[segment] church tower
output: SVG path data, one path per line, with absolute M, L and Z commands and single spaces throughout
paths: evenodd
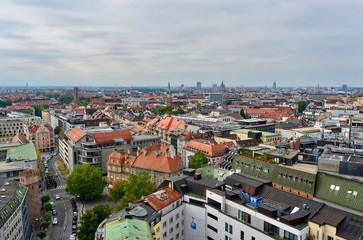
M 223 80 L 220 86 L 220 92 L 226 92 L 226 88 L 224 83 Z
M 168 84 L 167 94 L 166 105 L 169 107 L 173 106 L 172 105 L 172 93 L 170 85 L 170 81 Z

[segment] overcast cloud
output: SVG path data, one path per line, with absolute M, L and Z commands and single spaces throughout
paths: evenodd
M 345 84 L 352 86 L 362 86 L 363 66 L 363 1 L 299 1 L 185 0 L 181 1 L 161 0 L 134 1 L 128 0 L 1 0 L 0 5 L 0 85 L 56 85 L 83 86 L 87 85 L 108 86 L 152 86 L 165 86 L 169 80 L 173 87 L 182 84 L 194 86 L 198 80 L 205 86 L 224 81 L 227 86 L 271 86 L 274 80 L 280 86 L 305 86 L 309 85 L 338 86 Z

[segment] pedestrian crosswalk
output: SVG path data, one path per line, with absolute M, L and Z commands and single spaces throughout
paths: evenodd
M 51 189 L 48 190 L 50 191 L 54 190 L 65 189 L 66 185 L 59 185 L 55 188 Z

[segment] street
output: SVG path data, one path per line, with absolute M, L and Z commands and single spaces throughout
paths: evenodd
M 55 166 L 55 160 L 57 159 L 57 155 L 50 160 L 48 164 L 49 170 L 53 175 L 57 183 L 57 189 L 52 189 L 46 190 L 50 197 L 52 202 L 54 202 L 58 214 L 52 217 L 57 217 L 58 221 L 58 224 L 51 227 L 51 230 L 48 236 L 50 236 L 49 239 L 56 240 L 65 240 L 69 239 L 72 232 L 72 221 L 73 213 L 72 206 L 70 201 L 70 197 L 65 191 L 65 180 Z M 55 198 L 56 193 L 57 194 L 61 195 L 61 199 L 57 200 Z

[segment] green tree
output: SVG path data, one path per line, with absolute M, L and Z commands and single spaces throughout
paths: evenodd
M 146 172 L 143 171 L 136 174 L 131 174 L 128 179 L 128 180 L 123 183 L 124 184 L 123 188 L 124 188 L 123 196 L 118 207 L 118 209 L 122 209 L 128 205 L 128 203 L 134 202 L 135 201 L 139 199 L 143 196 L 145 196 L 151 193 L 155 190 L 155 186 L 154 185 L 151 181 L 150 179 L 150 175 Z
M 35 116 L 40 116 L 41 118 L 42 112 L 44 109 L 49 109 L 49 106 L 47 105 L 40 105 L 38 106 L 33 106 L 33 107 L 35 111 Z
M 157 112 L 158 115 L 170 114 L 174 111 L 173 110 L 171 107 L 167 106 L 168 107 L 163 107 L 158 109 Z
M 47 195 L 43 195 L 41 198 L 41 200 L 43 204 L 49 201 L 50 199 L 51 198 Z
M 40 239 L 44 239 L 46 237 L 46 233 L 44 232 L 39 232 L 37 235 Z
M 112 212 L 112 208 L 109 206 L 105 204 L 97 204 L 94 208 L 90 209 L 87 209 L 85 213 L 82 215 L 80 220 L 81 226 L 78 233 L 78 239 L 80 240 L 84 240 L 93 239 L 94 237 L 95 232 L 97 228 L 102 221 L 108 217 L 109 217 Z
M 44 204 L 44 208 L 46 212 L 47 210 L 47 212 L 52 210 L 52 205 L 48 202 Z
M 228 105 L 232 105 L 232 100 L 227 100 L 225 104 Z
M 12 106 L 10 105 L 12 105 L 12 101 L 10 100 L 1 100 L 0 103 L 0 107 Z
M 114 202 L 116 202 L 120 200 L 124 195 L 125 191 L 125 187 L 126 181 L 122 180 L 118 180 L 120 181 L 115 182 L 109 190 L 109 199 Z
M 72 102 L 73 101 L 73 97 L 69 95 L 64 95 L 57 98 L 57 99 L 60 104 L 68 104 Z
M 185 112 L 182 108 L 178 108 L 171 113 L 175 115 L 181 114 L 184 114 Z
M 78 100 L 76 101 L 74 101 L 77 105 L 87 107 L 90 102 L 90 98 L 86 98 L 82 97 Z
M 66 186 L 65 191 L 74 196 L 78 195 L 81 200 L 89 200 L 101 195 L 107 182 L 103 178 L 101 169 L 88 164 L 84 164 L 82 165 L 76 166 L 72 172 L 69 176 L 66 181 Z
M 298 112 L 301 113 L 305 110 L 307 106 L 307 102 L 305 101 L 299 101 L 298 104 Z
M 246 114 L 243 108 L 241 108 L 240 113 L 241 116 L 245 119 L 250 119 L 251 117 L 247 112 Z
M 193 168 L 195 169 L 200 168 L 203 164 L 207 164 L 208 163 L 208 159 L 204 153 L 200 151 L 196 151 L 194 155 L 190 157 L 189 162 L 189 168 Z
M 43 216 L 44 221 L 50 221 L 51 219 L 51 215 L 49 213 L 45 213 Z
M 58 125 L 54 130 L 54 134 L 57 134 L 58 135 L 61 131 L 60 127 Z
M 98 224 L 96 225 L 98 225 L 105 219 L 109 217 L 112 212 L 113 209 L 110 206 L 106 204 L 96 204 L 94 208 L 93 209 L 94 215 L 95 213 L 95 218 Z
M 44 221 L 41 225 L 43 228 L 44 229 L 48 228 L 49 224 L 50 226 L 50 221 Z

